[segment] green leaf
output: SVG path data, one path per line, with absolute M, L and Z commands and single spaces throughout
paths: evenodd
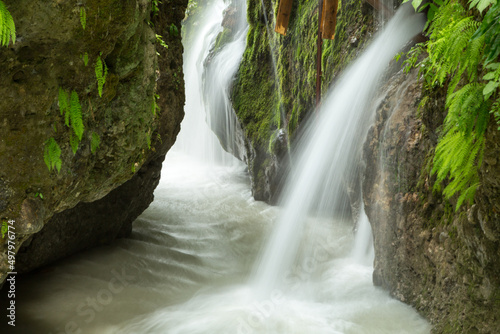
M 489 99 L 489 98 L 491 95 L 500 84 L 499 82 L 493 81 L 489 81 L 484 88 L 483 93 L 485 100 Z
M 51 137 L 45 142 L 44 153 L 44 161 L 49 171 L 55 169 L 59 172 L 61 168 L 62 164 L 62 162 L 60 158 L 61 154 L 61 148 L 53 137 Z
M 68 94 L 65 90 L 60 87 L 59 88 L 58 101 L 60 110 L 60 114 L 62 115 L 68 112 L 69 112 L 69 98 Z
M 14 21 L 10 13 L 4 3 L 0 0 L 0 46 L 8 46 L 11 39 L 14 44 L 16 40 L 16 30 Z
M 487 74 L 483 76 L 483 80 L 493 80 L 495 77 L 495 72 L 491 72 L 487 73 Z
M 82 57 L 83 61 L 84 61 L 84 65 L 87 66 L 88 64 L 89 59 L 88 54 L 89 53 L 85 52 Z
M 7 234 L 8 230 L 8 222 L 3 220 L 1 229 L 2 239 L 4 239 L 6 234 Z
M 415 11 L 417 11 L 419 6 L 421 5 L 422 1 L 423 0 L 413 0 L 412 3 L 413 8 L 414 6 Z
M 91 150 L 92 154 L 95 154 L 100 144 L 100 138 L 98 134 L 94 132 L 92 132 L 91 141 Z
M 80 142 L 77 137 L 72 134 L 70 134 L 70 145 L 72 149 L 73 154 L 75 155 L 77 151 L 79 146 L 79 142 Z
M 84 130 L 83 119 L 82 120 L 81 106 L 79 100 L 78 94 L 74 91 L 72 91 L 70 101 L 70 119 L 72 127 L 74 131 L 74 132 L 80 141 L 81 141 L 83 134 Z
M 80 10 L 80 21 L 83 29 L 85 30 L 86 28 L 86 9 L 83 7 L 81 7 Z
M 100 97 L 102 97 L 103 87 L 106 81 L 106 78 L 108 71 L 106 64 L 102 60 L 100 56 L 98 56 L 95 67 L 95 71 L 97 80 L 98 88 L 98 93 Z

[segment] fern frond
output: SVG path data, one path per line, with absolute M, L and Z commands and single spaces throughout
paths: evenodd
M 88 64 L 89 59 L 88 54 L 86 51 L 82 56 L 82 60 L 83 60 L 85 66 L 89 65 Z
M 60 87 L 59 88 L 58 100 L 60 112 L 61 116 L 62 115 L 69 111 L 69 98 L 68 94 L 65 90 Z
M 81 106 L 79 100 L 78 94 L 74 91 L 72 91 L 70 99 L 70 119 L 72 127 L 74 131 L 74 132 L 80 141 L 81 141 L 84 130 L 84 128 L 81 110 Z
M 106 63 L 102 60 L 100 56 L 98 56 L 95 67 L 96 79 L 97 77 L 98 90 L 99 96 L 102 97 L 102 95 L 103 87 L 106 81 L 106 77 L 108 72 L 108 69 Z
M 83 30 L 87 29 L 86 28 L 86 9 L 83 7 L 81 7 L 80 10 L 80 20 Z
M 72 134 L 70 134 L 70 144 L 73 154 L 77 154 L 75 153 L 77 152 L 79 145 L 80 142 L 77 137 Z
M 484 135 L 478 135 L 472 134 L 468 136 L 464 135 L 461 131 L 450 131 L 443 136 L 436 148 L 433 166 L 431 173 L 437 175 L 437 179 L 433 189 L 438 189 L 447 176 L 451 180 L 444 189 L 443 193 L 448 199 L 457 193 L 460 193 L 457 209 L 461 206 L 466 199 L 470 202 L 473 197 L 479 181 L 478 173 L 478 169 L 482 162 L 482 157 L 484 149 Z
M 492 4 L 496 4 L 496 0 L 471 0 L 470 3 L 469 9 L 471 9 L 474 7 L 476 7 L 482 14 L 482 11 Z
M 100 138 L 98 134 L 94 132 L 92 132 L 91 141 L 91 150 L 92 154 L 95 154 L 100 144 Z
M 0 0 L 0 46 L 8 46 L 11 39 L 13 44 L 15 43 L 16 37 L 16 30 L 14 21 L 10 13 L 4 3 Z
M 61 148 L 53 137 L 51 137 L 45 142 L 44 151 L 44 161 L 50 171 L 55 169 L 59 172 L 62 166 L 62 162 L 60 158 L 61 154 Z

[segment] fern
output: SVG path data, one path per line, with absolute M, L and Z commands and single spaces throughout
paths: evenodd
M 99 96 L 102 97 L 102 93 L 104 85 L 106 81 L 106 77 L 108 72 L 108 69 L 106 63 L 102 60 L 100 56 L 98 56 L 95 67 L 96 79 L 97 77 L 98 90 Z
M 458 194 L 456 209 L 466 202 L 472 203 L 479 181 L 478 169 L 481 165 L 484 148 L 484 135 L 492 112 L 500 125 L 500 98 L 493 102 L 491 97 L 497 97 L 497 91 L 500 86 L 500 63 L 489 64 L 500 55 L 500 2 L 489 0 L 471 0 L 469 8 L 476 8 L 481 12 L 490 6 L 482 21 L 470 16 L 468 10 L 458 1 L 448 0 L 441 4 L 434 0 L 434 5 L 439 5 L 428 21 L 428 29 L 429 41 L 415 48 L 410 52 L 407 64 L 413 67 L 424 68 L 423 73 L 429 89 L 439 86 L 447 86 L 446 108 L 448 112 L 444 122 L 441 135 L 434 154 L 432 174 L 436 175 L 435 190 L 441 190 L 441 183 L 447 183 L 442 193 L 448 199 Z M 423 47 L 429 56 L 417 65 L 413 55 L 418 54 Z M 483 69 L 488 70 L 488 74 L 478 77 Z M 413 5 L 420 5 L 422 1 L 414 0 Z
M 469 9 L 471 9 L 474 7 L 475 7 L 481 12 L 485 9 L 492 4 L 496 3 L 496 1 L 494 0 L 471 0 L 470 3 Z
M 158 94 L 154 94 L 153 97 L 153 99 L 151 107 L 151 111 L 154 116 L 156 116 L 157 112 L 161 110 L 157 102 L 159 100 L 160 96 Z
M 45 142 L 44 153 L 44 160 L 47 167 L 51 172 L 55 168 L 59 173 L 62 165 L 61 157 L 60 159 L 61 153 L 61 148 L 53 137 L 51 137 Z
M 65 90 L 60 87 L 59 86 L 58 103 L 59 101 L 60 114 L 63 115 L 68 112 L 69 112 L 69 98 L 68 94 Z
M 75 155 L 78 149 L 80 141 L 79 141 L 78 137 L 77 137 L 72 134 L 70 134 L 70 144 L 73 154 Z
M 433 165 L 432 173 L 437 175 L 437 179 L 433 189 L 438 190 L 441 184 L 448 176 L 450 181 L 443 192 L 446 198 L 450 198 L 460 192 L 456 207 L 456 211 L 462 205 L 465 200 L 471 203 L 479 183 L 479 179 L 476 167 L 482 163 L 482 154 L 484 147 L 484 136 L 476 136 L 472 135 L 466 136 L 460 131 L 447 132 L 449 133 L 442 137 L 436 149 Z
M 95 154 L 100 144 L 100 138 L 98 134 L 94 132 L 92 132 L 91 141 L 91 150 L 92 154 Z
M 70 117 L 71 125 L 74 131 L 74 132 L 80 141 L 81 141 L 83 134 L 84 130 L 83 119 L 82 120 L 81 106 L 79 100 L 78 94 L 74 91 L 72 91 L 70 99 L 70 114 L 69 112 Z
M 0 0 L 0 46 L 8 46 L 11 39 L 13 44 L 15 43 L 16 37 L 16 30 L 14 21 L 10 13 L 4 3 Z
M 83 30 L 87 29 L 86 28 L 86 9 L 83 7 L 81 7 L 80 10 L 80 20 Z
M 83 60 L 85 66 L 89 65 L 88 64 L 89 59 L 88 54 L 86 51 L 82 56 L 82 60 Z

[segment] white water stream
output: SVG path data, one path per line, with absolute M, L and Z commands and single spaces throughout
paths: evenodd
M 187 104 L 181 139 L 168 154 L 154 203 L 136 220 L 131 238 L 118 240 L 115 244 L 78 255 L 18 282 L 16 301 L 18 306 L 17 327 L 8 331 L 13 333 L 171 334 L 429 334 L 430 327 L 413 309 L 389 297 L 387 293 L 372 285 L 372 266 L 366 262 L 370 239 L 369 227 L 363 238 L 358 234 L 360 252 L 353 256 L 352 222 L 320 215 L 309 216 L 312 199 L 324 198 L 306 190 L 306 185 L 325 184 L 333 190 L 339 181 L 313 180 L 299 176 L 300 191 L 294 192 L 295 185 L 287 188 L 291 198 L 299 197 L 306 205 L 304 212 L 289 211 L 293 208 L 278 209 L 252 199 L 245 166 L 235 159 L 229 162 L 214 157 L 225 156 L 216 139 L 205 124 L 205 107 L 201 94 L 201 65 L 220 26 L 223 1 L 213 1 L 200 25 L 194 44 L 185 54 Z M 354 130 L 358 121 L 368 126 L 370 115 L 358 114 L 357 109 L 366 109 L 371 91 L 353 97 L 346 86 L 354 85 L 355 91 L 360 91 L 364 83 L 346 84 L 342 81 L 338 86 L 342 93 L 333 93 L 324 105 L 320 123 L 333 122 L 329 130 L 310 130 L 329 133 L 323 143 L 335 143 L 348 151 L 335 153 L 317 152 L 314 145 L 309 148 L 311 156 L 301 157 L 309 161 L 322 158 L 328 160 L 323 164 L 298 168 L 310 174 L 327 173 L 333 165 L 341 175 L 347 172 L 361 141 L 366 129 Z M 372 76 L 379 76 L 388 60 L 409 37 L 399 36 L 399 30 L 411 34 L 414 30 L 411 16 L 402 17 L 390 36 L 383 35 L 378 39 L 396 41 L 394 46 L 382 45 L 376 53 L 361 58 L 361 64 L 370 58 L 370 64 L 363 67 L 355 66 L 347 77 L 355 76 L 364 80 Z M 347 100 L 350 109 L 345 110 L 339 105 L 341 98 Z M 370 74 L 374 67 L 380 67 L 377 74 Z M 351 120 L 338 126 L 346 118 Z

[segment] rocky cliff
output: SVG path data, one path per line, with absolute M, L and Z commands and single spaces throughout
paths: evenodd
M 300 136 L 300 124 L 315 111 L 317 37 L 318 17 L 318 2 L 302 0 L 294 2 L 287 34 L 282 36 L 274 32 L 275 17 L 278 7 L 278 0 L 249 0 L 247 16 L 250 27 L 247 38 L 247 45 L 232 92 L 233 105 L 244 132 L 248 155 L 247 159 L 254 197 L 274 204 L 279 196 L 282 182 L 286 173 L 290 149 L 294 148 L 293 141 Z M 323 93 L 327 91 L 330 85 L 351 60 L 362 50 L 364 45 L 376 28 L 373 8 L 364 1 L 354 0 L 342 2 L 338 13 L 337 32 L 336 40 L 323 40 L 321 60 L 324 71 L 322 78 Z
M 2 134 L 0 141 L 0 219 L 14 221 L 16 252 L 20 249 L 15 267 L 18 272 L 27 271 L 82 249 L 109 241 L 130 231 L 132 222 L 152 201 L 152 193 L 159 181 L 161 162 L 175 140 L 183 116 L 184 90 L 182 78 L 182 47 L 180 39 L 180 23 L 183 18 L 187 0 L 171 0 L 160 3 L 144 0 L 113 1 L 109 0 L 89 0 L 81 2 L 6 0 L 6 4 L 14 19 L 17 30 L 17 42 L 0 50 L 0 130 Z M 62 89 L 72 98 L 67 102 L 81 107 L 81 121 L 72 113 L 66 117 L 59 93 Z M 6 238 L 0 247 L 0 282 L 8 270 Z M 97 75 L 100 61 L 103 75 Z M 99 89 L 99 80 L 104 81 L 104 86 Z
M 371 166 L 364 174 L 363 189 L 365 208 L 373 228 L 375 248 L 374 283 L 388 290 L 396 298 L 413 306 L 432 322 L 434 333 L 500 333 L 500 235 L 499 217 L 500 193 L 499 181 L 500 171 L 497 161 L 500 151 L 500 134 L 493 120 L 487 131 L 487 140 L 484 161 L 480 172 L 481 186 L 476 195 L 474 205 L 455 211 L 455 203 L 445 200 L 439 192 L 433 191 L 434 179 L 430 174 L 430 166 L 441 126 L 445 116 L 445 90 L 425 91 L 418 79 L 418 73 L 416 69 L 409 75 L 400 73 L 390 78 L 385 97 L 378 109 L 376 121 L 369 134 L 365 146 L 364 154 L 367 165 Z M 424 107 L 418 107 L 424 96 L 429 97 Z
M 386 289 L 396 298 L 413 306 L 433 324 L 433 333 L 500 333 L 500 223 L 500 173 L 498 158 L 500 151 L 500 134 L 493 120 L 487 131 L 486 149 L 480 173 L 481 183 L 472 205 L 455 211 L 455 200 L 448 201 L 437 191 L 433 191 L 434 179 L 430 172 L 432 159 L 446 113 L 445 102 L 446 88 L 427 91 L 423 87 L 415 70 L 406 75 L 398 63 L 386 77 L 387 85 L 381 88 L 382 99 L 364 147 L 364 165 L 369 166 L 361 175 L 364 205 L 373 229 L 375 250 L 374 283 Z M 249 152 L 248 161 L 254 196 L 273 203 L 279 193 L 279 183 L 286 170 L 287 155 L 300 135 L 300 125 L 314 110 L 317 3 L 308 1 L 294 2 L 288 34 L 284 37 L 274 33 L 273 13 L 277 12 L 277 1 L 248 1 L 248 18 L 250 25 L 246 49 L 233 90 L 233 104 L 244 131 Z M 359 1 L 343 1 L 339 10 L 336 41 L 324 41 L 322 59 L 324 74 L 322 80 L 324 93 L 343 69 L 360 51 L 378 25 L 378 17 L 366 3 Z

